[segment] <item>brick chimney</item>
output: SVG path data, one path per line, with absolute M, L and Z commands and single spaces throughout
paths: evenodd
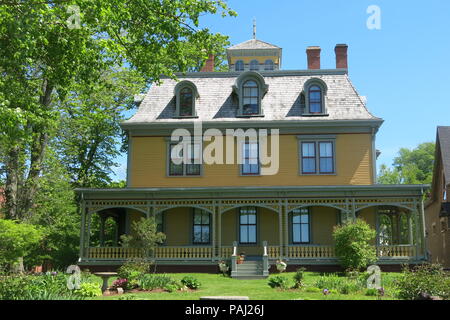
M 202 68 L 200 72 L 214 72 L 214 64 L 215 56 L 212 54 L 210 54 L 208 60 L 206 60 L 205 64 Z
M 306 51 L 307 55 L 308 69 L 320 69 L 320 58 L 321 48 L 317 46 L 309 46 Z
M 347 57 L 348 45 L 346 44 L 337 44 L 335 48 L 336 60 L 336 69 L 348 69 L 348 61 Z

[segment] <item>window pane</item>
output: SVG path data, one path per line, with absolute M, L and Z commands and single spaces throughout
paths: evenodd
M 319 143 L 320 155 L 322 157 L 332 157 L 332 143 L 330 142 L 321 142 Z
M 274 65 L 273 61 L 269 59 L 270 60 L 266 60 L 265 63 L 265 70 L 272 70 L 274 69 Z
M 254 214 L 249 214 L 248 217 L 248 223 L 251 224 L 256 224 L 256 214 L 252 213 Z
M 309 221 L 309 214 L 303 214 L 305 213 L 301 214 L 301 223 L 308 223 Z
M 315 143 L 302 143 L 302 156 L 305 157 L 314 157 L 315 155 Z
M 250 63 L 250 70 L 258 70 L 259 68 L 259 64 L 257 60 L 252 60 Z
M 183 166 L 182 164 L 178 165 L 176 165 L 171 162 L 169 168 L 169 175 L 183 175 Z
M 293 223 L 300 223 L 300 214 L 298 213 L 293 213 L 292 217 Z
M 235 70 L 238 71 L 243 71 L 244 69 L 244 64 L 242 60 L 238 60 L 235 65 Z
M 188 88 L 183 88 L 180 92 L 180 115 L 183 116 L 192 116 L 193 114 L 193 93 L 192 89 Z
M 240 224 L 248 224 L 248 215 L 245 213 L 241 213 L 240 218 Z
M 210 214 L 207 212 L 203 212 L 202 217 L 202 224 L 207 225 L 209 225 L 210 221 Z
M 245 243 L 248 242 L 248 231 L 247 226 L 241 226 L 240 229 L 240 241 L 241 243 Z
M 309 225 L 307 224 L 301 224 L 301 242 L 309 242 Z
M 201 224 L 202 222 L 202 216 L 200 211 L 197 210 L 199 209 L 193 209 L 195 210 L 194 213 L 194 224 Z
M 320 103 L 312 102 L 310 104 L 310 112 L 313 113 L 320 113 L 321 111 L 321 105 Z
M 194 228 L 194 242 L 198 243 L 202 242 L 202 227 L 200 226 L 195 225 Z
M 333 167 L 333 159 L 331 158 L 321 158 L 320 161 L 320 172 L 323 173 L 330 173 L 334 172 Z
M 302 169 L 303 173 L 314 173 L 316 172 L 315 163 L 315 159 L 306 158 L 308 159 L 302 159 Z
M 300 225 L 298 224 L 294 224 L 293 227 L 293 237 L 292 241 L 295 243 L 297 243 L 301 242 L 300 231 Z
M 251 225 L 247 228 L 249 228 L 248 233 L 249 233 L 248 236 L 248 242 L 251 243 L 256 243 L 256 227 L 255 225 Z
M 210 239 L 210 233 L 209 226 L 204 226 L 202 229 L 202 242 L 205 243 L 209 243 Z

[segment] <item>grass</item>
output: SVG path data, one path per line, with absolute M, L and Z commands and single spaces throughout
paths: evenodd
M 252 300 L 294 300 L 298 299 L 309 300 L 377 300 L 378 296 L 365 296 L 365 290 L 356 293 L 348 294 L 341 294 L 335 290 L 326 296 L 321 292 L 310 292 L 319 289 L 313 289 L 309 290 L 323 274 L 310 272 L 305 272 L 305 277 L 304 281 L 305 287 L 301 289 L 293 289 L 283 290 L 270 288 L 268 284 L 268 279 L 254 280 L 239 280 L 226 277 L 216 274 L 169 274 L 173 279 L 180 280 L 187 275 L 196 277 L 200 281 L 202 285 L 199 290 L 188 292 L 179 291 L 170 293 L 166 292 L 154 292 L 132 293 L 136 298 L 148 300 L 197 300 L 203 296 L 247 296 Z M 395 299 L 392 283 L 401 273 L 382 273 L 382 285 L 385 289 L 385 295 L 382 299 L 387 300 L 391 300 Z M 103 296 L 95 299 L 108 300 L 119 299 L 125 295 L 117 295 L 115 296 Z M 288 278 L 292 285 L 294 273 L 283 273 L 282 275 Z M 345 279 L 344 275 L 339 276 Z

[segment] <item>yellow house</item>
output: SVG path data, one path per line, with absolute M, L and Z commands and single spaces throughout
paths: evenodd
M 255 38 L 228 49 L 229 72 L 213 72 L 212 56 L 201 72 L 178 75 L 178 81 L 166 79 L 159 85 L 153 85 L 142 101 L 136 114 L 121 125 L 129 137 L 127 187 L 123 189 L 79 189 L 83 211 L 80 253 L 80 266 L 117 266 L 136 254 L 136 250 L 120 247 L 119 235 L 131 233 L 131 222 L 142 217 L 155 217 L 160 231 L 166 234 L 167 240 L 154 253 L 160 271 L 194 271 L 216 272 L 218 261 L 230 261 L 234 276 L 266 276 L 270 267 L 278 258 L 287 261 L 288 267 L 307 266 L 311 268 L 335 267 L 339 264 L 334 252 L 333 227 L 350 219 L 363 218 L 377 231 L 376 246 L 380 265 L 399 265 L 405 263 L 419 263 L 425 259 L 423 195 L 427 187 L 422 185 L 389 186 L 376 184 L 376 158 L 375 137 L 383 121 L 371 114 L 348 77 L 346 45 L 336 45 L 336 69 L 320 69 L 320 47 L 310 47 L 306 50 L 308 68 L 304 70 L 281 70 L 282 49 Z M 108 216 L 117 222 L 116 238 L 106 244 L 103 227 Z M 91 234 L 91 224 L 94 218 L 101 222 L 100 235 Z M 241 252 L 246 254 L 245 263 L 237 266 L 236 261 Z

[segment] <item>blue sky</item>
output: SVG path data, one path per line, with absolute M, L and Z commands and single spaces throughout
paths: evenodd
M 450 0 L 411 1 L 403 0 L 317 0 L 313 1 L 295 0 L 228 0 L 228 5 L 238 13 L 238 17 L 205 16 L 200 19 L 201 26 L 229 36 L 232 45 L 251 39 L 253 19 L 257 20 L 257 38 L 283 48 L 283 69 L 288 70 L 306 69 L 306 55 L 305 51 L 308 46 L 316 45 L 322 47 L 321 68 L 335 68 L 334 46 L 339 43 L 348 43 L 349 76 L 360 95 L 366 96 L 369 110 L 375 115 L 385 120 L 377 136 L 377 147 L 382 153 L 377 163 L 378 167 L 383 163 L 391 165 L 400 147 L 414 148 L 420 143 L 435 140 L 437 125 L 450 125 L 450 104 L 448 97 L 450 90 Z M 371 15 L 366 12 L 370 5 L 377 5 L 381 11 L 381 30 L 371 30 L 367 29 L 367 21 Z M 115 180 L 125 179 L 126 158 L 120 158 L 121 167 L 115 170 Z

